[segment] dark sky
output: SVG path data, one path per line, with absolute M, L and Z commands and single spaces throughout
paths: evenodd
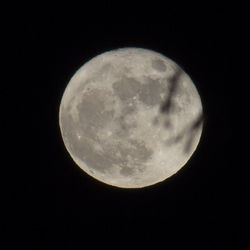
M 107 249 L 202 249 L 246 249 L 250 236 L 249 228 L 243 229 L 249 219 L 247 215 L 248 183 L 242 180 L 241 170 L 244 166 L 234 156 L 237 150 L 233 129 L 235 121 L 235 88 L 230 81 L 232 67 L 231 58 L 236 29 L 232 10 L 225 7 L 196 6 L 196 8 L 185 6 L 174 8 L 158 5 L 132 5 L 125 6 L 121 3 L 112 5 L 105 1 L 101 6 L 80 6 L 68 7 L 32 6 L 19 12 L 17 6 L 9 29 L 11 37 L 10 44 L 15 57 L 11 64 L 18 65 L 16 72 L 10 76 L 15 79 L 17 97 L 20 98 L 17 117 L 20 130 L 20 165 L 16 173 L 11 175 L 9 187 L 6 195 L 8 203 L 4 228 L 8 236 L 9 249 L 18 249 L 15 245 L 24 244 L 27 249 Z M 183 169 L 166 181 L 151 187 L 137 190 L 118 189 L 101 183 L 86 175 L 74 163 L 64 147 L 58 126 L 58 111 L 61 98 L 68 81 L 79 67 L 93 57 L 107 50 L 128 46 L 148 48 L 159 52 L 172 59 L 182 67 L 193 80 L 201 96 L 204 110 L 204 127 L 200 143 L 195 153 Z M 11 92 L 11 84 L 7 90 Z

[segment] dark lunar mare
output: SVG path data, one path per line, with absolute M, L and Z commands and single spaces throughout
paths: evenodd
M 77 109 L 79 113 L 79 122 L 74 122 L 68 110 L 62 110 L 63 116 L 61 117 L 63 126 L 63 135 L 66 140 L 72 154 L 86 163 L 88 167 L 100 172 L 105 173 L 111 170 L 112 164 L 120 165 L 121 169 L 120 173 L 125 176 L 134 173 L 134 169 L 128 166 L 128 158 L 129 156 L 140 169 L 143 169 L 143 162 L 147 161 L 153 153 L 153 151 L 147 148 L 145 144 L 141 141 L 127 139 L 126 134 L 113 138 L 108 142 L 101 141 L 97 136 L 97 131 L 103 128 L 110 122 L 119 122 L 114 120 L 114 110 L 105 110 L 106 97 L 107 99 L 109 94 L 97 89 L 94 89 L 84 95 L 81 102 L 78 104 Z M 124 106 L 123 111 L 125 111 L 122 116 L 125 116 L 132 112 L 135 112 L 135 108 Z M 103 152 L 97 151 L 94 147 L 95 142 L 103 147 Z M 127 127 L 125 132 L 129 133 L 129 128 Z M 79 140 L 77 133 L 78 132 L 81 137 Z M 118 141 L 117 140 L 120 141 L 117 145 L 113 143 Z M 117 157 L 117 152 L 121 156 Z M 121 119 L 119 123 L 123 123 Z

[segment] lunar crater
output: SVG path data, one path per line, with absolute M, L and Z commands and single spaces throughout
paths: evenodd
M 100 90 L 96 89 L 94 89 L 83 96 L 81 101 L 77 106 L 77 111 L 79 115 L 80 119 L 80 123 L 87 133 L 86 129 L 96 128 L 98 129 L 104 127 L 109 121 L 113 119 L 114 114 L 114 110 L 108 110 L 104 108 L 107 106 L 107 102 L 105 98 L 108 95 L 106 94 Z
M 121 101 L 130 101 L 139 93 L 141 89 L 140 82 L 133 78 L 131 78 L 124 76 L 121 80 L 114 82 L 112 85 L 114 92 L 115 95 L 119 97 Z
M 153 59 L 152 62 L 152 68 L 158 71 L 162 72 L 166 71 L 167 68 L 163 60 L 159 59 Z
M 143 88 L 139 93 L 139 98 L 142 102 L 148 106 L 152 106 L 159 105 L 159 104 L 161 101 L 161 94 L 164 90 L 160 84 L 158 80 L 155 80 L 150 78 L 146 78 L 146 82 L 143 86 Z

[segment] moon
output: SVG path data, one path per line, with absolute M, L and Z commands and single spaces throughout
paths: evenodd
M 179 171 L 188 161 L 196 149 L 200 139 L 203 125 L 202 114 L 202 103 L 198 92 L 192 80 L 183 69 L 172 60 L 162 54 L 148 49 L 127 47 L 108 51 L 96 56 L 83 65 L 71 78 L 62 96 L 59 111 L 59 125 L 63 141 L 68 152 L 74 161 L 85 173 L 106 184 L 122 188 L 140 188 L 156 184 L 165 180 Z

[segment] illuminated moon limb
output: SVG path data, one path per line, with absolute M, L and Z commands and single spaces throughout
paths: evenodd
M 178 65 L 168 58 L 154 51 L 137 48 L 125 48 L 109 51 L 95 57 L 80 68 L 71 79 L 66 88 L 60 104 L 59 123 L 62 136 L 66 149 L 78 166 L 88 174 L 98 180 L 107 184 L 124 188 L 136 188 L 148 186 L 163 181 L 174 174 L 183 167 L 193 154 L 199 142 L 202 131 L 202 106 L 199 94 L 191 79 Z

